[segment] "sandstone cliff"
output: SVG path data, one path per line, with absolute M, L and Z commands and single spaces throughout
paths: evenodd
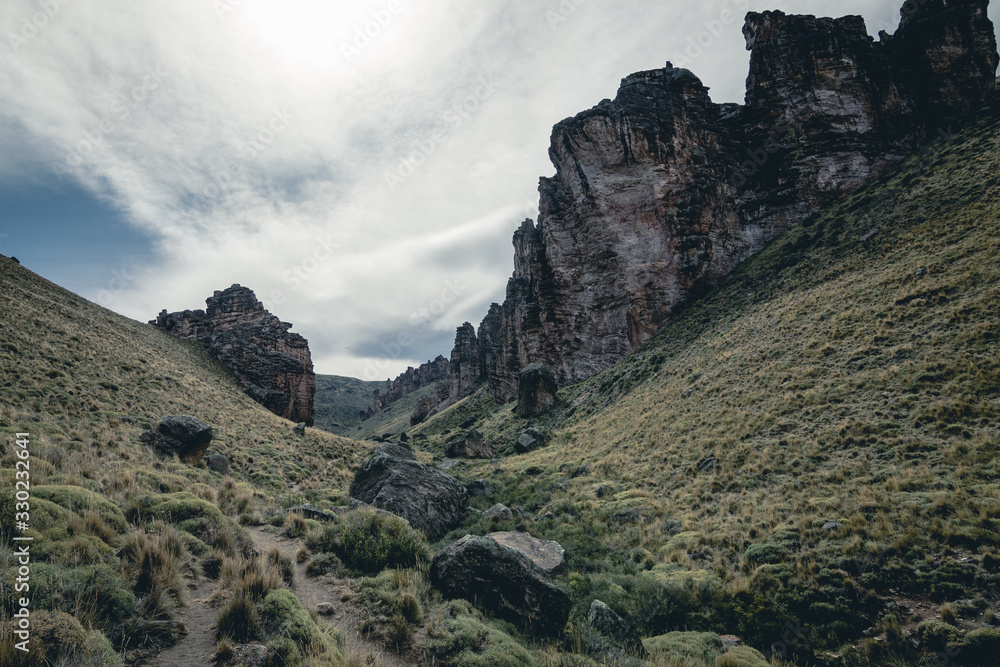
M 210 355 L 231 368 L 248 394 L 275 414 L 291 420 L 312 425 L 314 416 L 315 377 L 307 341 L 301 335 L 289 332 L 292 325 L 281 321 L 264 309 L 252 290 L 236 284 L 223 291 L 217 291 L 206 300 L 207 309 L 169 313 L 165 309 L 151 323 L 182 338 L 204 342 Z
M 479 353 L 479 379 L 486 378 L 491 396 L 502 402 L 516 396 L 519 370 L 536 361 L 551 366 L 561 384 L 578 382 L 600 372 L 653 336 L 685 302 L 700 295 L 741 262 L 830 203 L 861 187 L 921 144 L 950 133 L 952 125 L 977 109 L 993 89 L 998 58 L 994 28 L 986 13 L 988 0 L 926 0 L 906 3 L 897 33 L 872 40 L 861 17 L 834 19 L 787 15 L 779 11 L 747 14 L 744 32 L 751 55 L 745 105 L 713 104 L 703 83 L 690 71 L 671 67 L 628 75 L 615 98 L 554 126 L 549 153 L 557 174 L 540 180 L 539 222 L 525 221 L 514 235 L 514 270 L 502 305 L 493 304 L 475 337 L 469 324 L 460 329 L 452 356 L 451 401 L 468 391 L 475 375 L 471 353 Z

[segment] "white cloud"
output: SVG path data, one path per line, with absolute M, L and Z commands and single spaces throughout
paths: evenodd
M 158 238 L 158 261 L 131 270 L 133 278 L 112 304 L 119 312 L 145 321 L 161 309 L 200 308 L 206 296 L 237 281 L 250 287 L 310 340 L 319 371 L 363 376 L 373 359 L 350 351 L 389 343 L 421 309 L 436 303 L 451 280 L 464 284 L 463 292 L 421 326 L 416 338 L 437 343 L 465 319 L 478 323 L 490 300 L 500 300 L 511 269 L 510 235 L 537 201 L 537 177 L 553 172 L 546 153 L 551 125 L 614 95 L 620 79 L 632 71 L 660 67 L 703 30 L 722 30 L 689 66 L 711 87 L 716 101 L 741 100 L 747 60 L 740 28 L 744 11 L 777 8 L 815 13 L 863 13 L 878 28 L 898 15 L 898 0 L 837 2 L 713 0 L 697 4 L 656 0 L 518 0 L 507 2 L 381 0 L 345 3 L 314 0 L 150 0 L 142 2 L 5 0 L 0 12 L 5 61 L 0 66 L 1 178 L 12 183 L 27 162 L 51 166 L 26 178 L 56 183 L 56 172 L 115 202 L 134 224 Z M 391 375 L 431 354 L 415 342 L 379 371 Z M 46 6 L 60 8 L 29 40 L 21 31 Z M 386 173 L 400 175 L 402 159 L 422 162 L 411 174 L 389 186 Z M 71 286 L 92 299 L 103 286 Z M 736 18 L 718 21 L 728 9 Z M 345 44 L 358 50 L 345 57 Z

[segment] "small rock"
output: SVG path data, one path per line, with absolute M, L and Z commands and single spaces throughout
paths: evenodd
M 721 635 L 720 637 L 723 647 L 726 651 L 744 645 L 744 642 L 738 637 L 734 635 L 728 634 L 726 635 Z
M 224 455 L 218 454 L 212 454 L 203 459 L 207 467 L 214 472 L 224 475 L 228 474 L 230 467 L 229 461 Z
M 482 434 L 475 430 L 469 430 L 462 437 L 451 442 L 446 445 L 446 455 L 450 458 L 492 458 L 493 454 L 492 448 L 488 444 L 484 442 Z
M 695 393 L 695 388 L 690 388 L 681 394 L 682 399 L 683 398 L 688 398 L 693 395 L 694 391 Z
M 293 433 L 300 437 L 304 437 L 306 430 L 306 422 L 299 422 L 293 429 Z
M 285 511 L 292 514 L 292 512 L 301 514 L 305 517 L 310 519 L 326 521 L 335 521 L 339 518 L 337 512 L 331 511 L 323 510 L 311 504 L 302 504 L 290 507 Z
M 532 428 L 525 431 L 515 442 L 514 448 L 517 453 L 522 454 L 530 452 L 545 446 L 547 439 L 544 433 L 537 429 Z
M 928 268 L 922 267 L 916 270 L 914 274 L 915 279 L 919 280 L 927 276 L 928 272 Z
M 646 657 L 646 651 L 637 632 L 633 627 L 601 600 L 596 599 L 592 602 L 588 615 L 588 622 L 591 633 L 588 643 L 591 653 L 608 656 L 617 661 L 627 656 Z
M 466 486 L 468 493 L 472 496 L 478 496 L 489 499 L 493 495 L 494 491 L 493 487 L 487 480 L 479 479 L 472 482 Z
M 326 602 L 322 602 L 317 605 L 316 610 L 318 614 L 325 616 L 329 616 L 335 614 L 335 609 L 333 604 Z
M 714 471 L 717 463 L 717 458 L 713 456 L 698 463 L 697 469 L 701 472 L 709 472 Z
M 832 531 L 840 528 L 843 525 L 839 522 L 835 521 L 828 521 L 823 524 L 822 529 L 824 531 Z
M 502 504 L 498 503 L 491 507 L 482 514 L 483 518 L 489 519 L 506 520 L 514 520 L 514 515 L 511 509 Z
M 589 465 L 583 464 L 576 468 L 573 472 L 571 477 L 575 478 L 588 475 L 591 473 L 591 469 Z

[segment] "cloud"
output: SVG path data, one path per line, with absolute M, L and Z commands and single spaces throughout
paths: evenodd
M 501 301 L 512 266 L 510 236 L 522 219 L 537 214 L 537 177 L 553 173 L 546 154 L 551 125 L 614 95 L 622 76 L 684 56 L 689 39 L 709 30 L 713 37 L 688 64 L 712 89 L 716 101 L 741 101 L 747 61 L 741 30 L 743 12 L 771 8 L 829 14 L 863 13 L 877 31 L 898 17 L 898 0 L 839 2 L 709 0 L 696 6 L 678 1 L 517 0 L 502 3 L 373 1 L 334 4 L 317 0 L 152 0 L 143 3 L 7 0 L 0 9 L 2 127 L 0 131 L 0 179 L 45 188 L 81 188 L 112 205 L 153 241 L 152 256 L 138 254 L 126 288 L 116 292 L 111 308 L 144 321 L 162 309 L 198 308 L 213 291 L 237 282 L 252 287 L 272 311 L 309 338 L 319 371 L 362 376 L 400 334 L 409 332 L 415 341 L 377 370 L 387 376 L 439 353 L 448 354 L 455 327 L 467 320 L 477 324 L 491 301 Z M 95 300 L 105 283 L 65 285 Z M 60 8 L 32 31 L 27 28 L 47 6 Z M 445 302 L 441 295 L 458 283 L 461 292 Z

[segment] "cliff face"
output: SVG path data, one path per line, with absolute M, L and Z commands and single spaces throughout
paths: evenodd
M 423 364 L 417 368 L 410 367 L 403 373 L 393 380 L 387 380 L 384 393 L 378 390 L 373 393 L 373 408 L 372 415 L 378 412 L 407 395 L 435 382 L 449 378 L 449 361 L 444 357 L 439 355 L 436 359 Z
M 291 420 L 312 425 L 314 416 L 315 377 L 307 340 L 289 331 L 292 325 L 281 321 L 264 309 L 252 290 L 236 284 L 223 291 L 217 291 L 206 302 L 206 310 L 167 313 L 164 309 L 151 323 L 177 336 L 206 343 L 209 354 L 231 368 L 248 394 L 275 414 Z
M 656 334 L 680 305 L 697 296 L 770 241 L 834 201 L 858 189 L 922 143 L 950 132 L 951 126 L 976 109 L 993 89 L 998 58 L 994 29 L 986 14 L 988 0 L 928 0 L 906 3 L 897 33 L 872 40 L 861 17 L 833 19 L 768 12 L 747 14 L 744 32 L 751 58 L 745 105 L 715 104 L 696 75 L 673 66 L 626 76 L 615 98 L 554 126 L 549 153 L 557 175 L 540 180 L 539 223 L 526 220 L 514 235 L 514 269 L 503 306 L 494 305 L 480 327 L 480 369 L 495 400 L 506 401 L 516 395 L 519 369 L 537 361 L 549 365 L 563 384 L 580 381 L 600 372 Z M 471 348 L 461 329 L 456 352 L 464 370 Z M 453 373 L 451 401 L 470 387 Z

